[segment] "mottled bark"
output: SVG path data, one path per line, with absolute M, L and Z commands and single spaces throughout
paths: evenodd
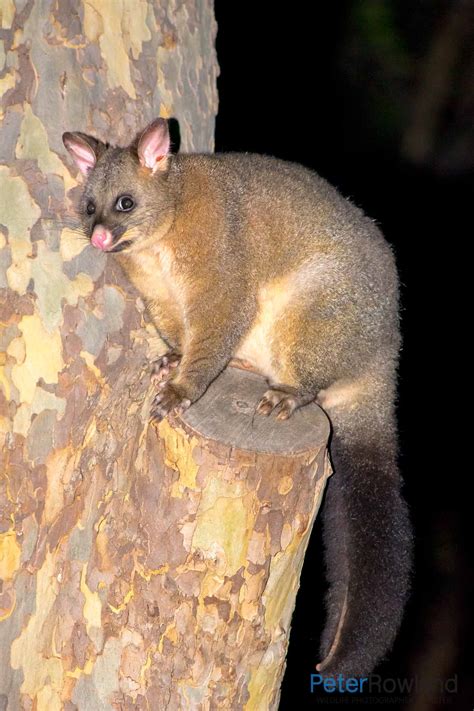
M 243 374 L 227 374 L 214 387 L 241 388 L 242 396 L 213 400 L 214 389 L 180 421 L 163 422 L 157 430 L 147 422 L 151 392 L 148 362 L 160 345 L 143 316 L 142 302 L 121 276 L 113 260 L 95 252 L 74 230 L 73 207 L 78 190 L 74 169 L 60 142 L 63 130 L 81 130 L 121 144 L 156 115 L 174 116 L 180 121 L 182 150 L 212 150 L 216 107 L 214 35 L 212 0 L 87 0 L 0 0 L 0 294 L 0 432 L 2 451 L 0 507 L 0 710 L 33 709 L 37 711 L 124 709 L 263 709 L 275 706 L 284 663 L 288 630 L 304 552 L 328 470 L 325 457 L 326 422 L 315 405 L 287 424 L 252 418 L 252 406 L 263 384 Z M 298 452 L 286 440 L 284 456 L 265 426 L 298 441 Z

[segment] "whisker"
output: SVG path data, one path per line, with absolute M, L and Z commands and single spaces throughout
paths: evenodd
M 47 224 L 51 224 L 58 227 L 66 227 L 72 230 L 85 232 L 84 227 L 77 220 L 73 220 L 56 218 L 40 218 L 41 222 Z

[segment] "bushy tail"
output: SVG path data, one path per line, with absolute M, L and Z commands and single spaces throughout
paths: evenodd
M 331 451 L 334 473 L 329 481 L 323 512 L 324 535 L 327 573 L 330 587 L 327 597 L 327 621 L 321 644 L 321 661 L 317 668 L 324 675 L 364 676 L 371 672 L 377 663 L 390 649 L 397 633 L 408 594 L 412 554 L 412 534 L 407 508 L 400 492 L 401 482 L 397 466 L 397 445 L 393 419 L 384 408 L 377 410 L 376 402 L 361 410 L 339 408 L 329 413 L 333 424 Z

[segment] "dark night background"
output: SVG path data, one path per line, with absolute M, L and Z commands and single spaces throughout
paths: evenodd
M 339 0 L 332 3 L 292 2 L 288 3 L 215 0 L 218 28 L 217 47 L 221 73 L 218 84 L 220 101 L 216 130 L 216 149 L 266 153 L 305 164 L 319 172 L 377 221 L 396 251 L 402 285 L 402 322 L 404 341 L 400 369 L 399 415 L 402 471 L 416 533 L 416 568 L 411 600 L 393 653 L 376 671 L 384 677 L 419 677 L 420 685 L 457 676 L 457 694 L 420 691 L 397 702 L 398 694 L 385 693 L 379 704 L 414 711 L 473 708 L 472 657 L 468 644 L 472 629 L 472 573 L 466 554 L 472 530 L 461 510 L 470 470 L 455 463 L 459 436 L 451 392 L 468 387 L 462 373 L 447 362 L 460 340 L 453 323 L 458 316 L 455 299 L 448 299 L 457 289 L 465 239 L 473 223 L 464 225 L 460 216 L 464 207 L 473 204 L 474 142 L 474 2 L 466 1 Z M 325 699 L 309 693 L 309 676 L 318 660 L 318 638 L 324 619 L 320 529 L 317 523 L 308 551 L 292 627 L 289 656 L 280 709 L 325 707 Z

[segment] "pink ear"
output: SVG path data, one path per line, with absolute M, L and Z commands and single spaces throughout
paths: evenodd
M 97 159 L 96 153 L 93 147 L 82 134 L 68 132 L 63 134 L 63 142 L 65 146 L 74 159 L 80 170 L 83 174 L 87 176 L 89 172 L 95 166 Z M 91 138 L 90 140 L 97 144 L 98 142 Z
M 168 122 L 164 119 L 155 119 L 145 130 L 140 137 L 137 149 L 139 159 L 142 166 L 151 169 L 153 174 L 158 170 L 165 170 L 167 166 L 170 149 L 170 140 L 168 126 Z

